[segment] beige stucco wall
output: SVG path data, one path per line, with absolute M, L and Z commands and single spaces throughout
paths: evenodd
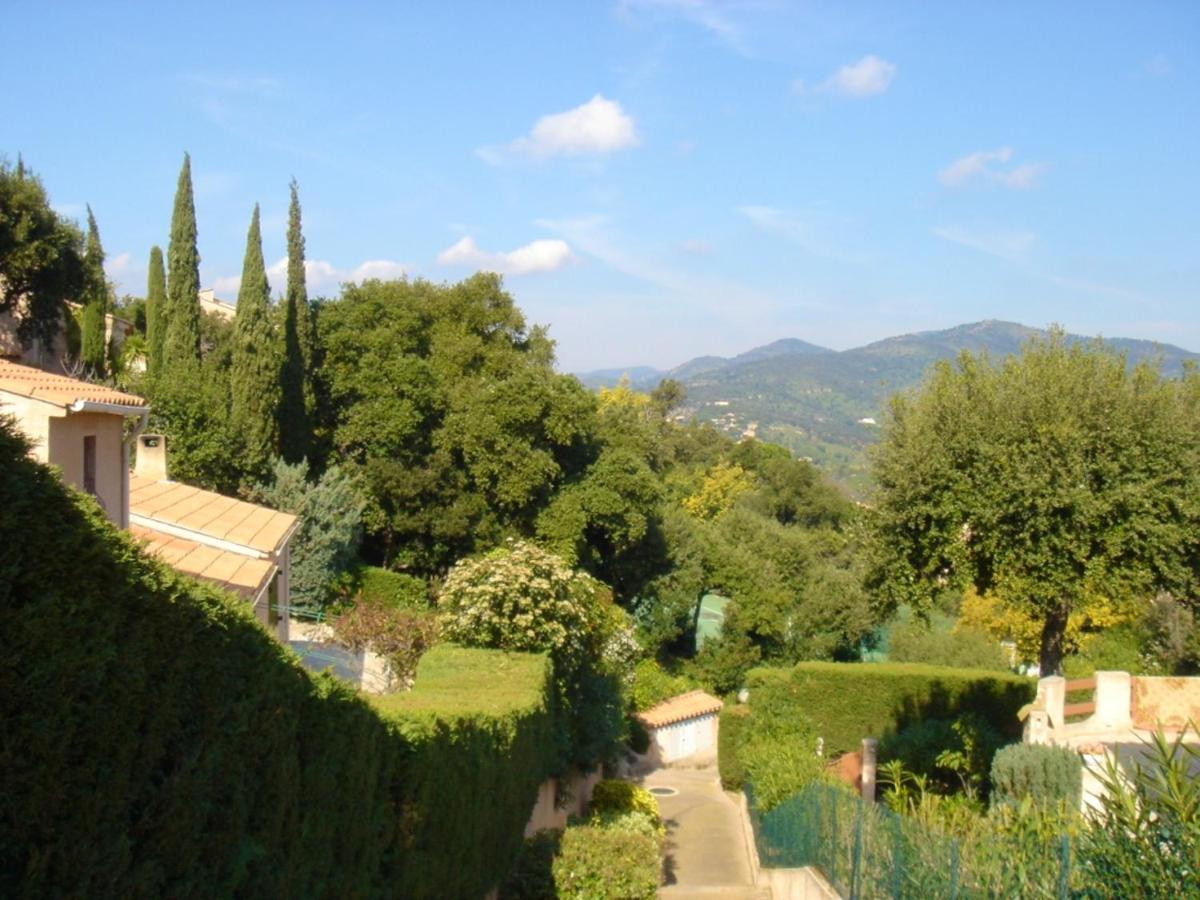
M 123 439 L 123 417 L 118 414 L 86 413 L 73 413 L 61 418 L 51 418 L 49 424 L 49 462 L 60 467 L 65 482 L 83 490 L 84 437 L 90 435 L 96 436 L 96 495 L 111 520 L 120 527 L 128 527 L 128 507 L 127 469 Z
M 664 763 L 670 763 L 715 748 L 717 741 L 718 718 L 714 713 L 650 730 L 652 741 L 658 751 L 658 758 Z
M 32 443 L 31 454 L 38 462 L 49 463 L 49 439 L 50 419 L 56 414 L 61 415 L 64 410 L 52 404 L 0 391 L 0 415 L 14 416 L 21 431 Z
M 1200 678 L 1168 677 L 1139 677 L 1132 678 L 1132 704 L 1133 720 L 1135 728 L 1152 729 L 1160 726 L 1169 730 L 1182 730 L 1190 720 L 1200 726 Z

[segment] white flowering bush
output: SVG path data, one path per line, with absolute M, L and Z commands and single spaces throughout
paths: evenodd
M 622 727 L 622 694 L 639 651 L 627 615 L 612 602 L 611 591 L 594 577 L 573 569 L 558 556 L 529 542 L 515 541 L 482 557 L 460 561 L 448 574 L 438 598 L 443 637 L 460 645 L 549 654 L 553 662 L 563 720 L 564 752 L 571 762 L 587 766 L 601 760 L 611 751 Z

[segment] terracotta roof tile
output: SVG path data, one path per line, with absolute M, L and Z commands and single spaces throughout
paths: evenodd
M 241 545 L 262 553 L 273 553 L 297 522 L 296 516 L 180 483 L 156 480 L 136 475 L 130 475 L 130 514 L 146 520 L 151 527 L 157 524 L 177 527 L 211 538 Z
M 182 573 L 212 582 L 222 588 L 251 599 L 257 596 L 268 585 L 276 570 L 275 565 L 268 560 L 253 558 L 203 545 L 191 541 L 134 525 L 129 530 L 137 538 L 146 542 L 148 551 Z
M 0 390 L 19 395 L 67 407 L 78 401 L 88 401 L 126 407 L 139 411 L 146 407 L 146 401 L 142 398 L 107 387 L 43 371 L 39 369 L 0 359 Z
M 695 690 L 667 700 L 637 715 L 637 717 L 646 727 L 657 728 L 693 718 L 718 712 L 723 706 L 723 702 L 703 691 Z

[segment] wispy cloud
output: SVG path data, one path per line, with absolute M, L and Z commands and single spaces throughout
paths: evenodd
M 711 0 L 619 0 L 617 9 L 620 13 L 631 16 L 646 15 L 660 18 L 669 17 L 682 19 L 706 31 L 721 42 L 743 55 L 748 54 L 745 31 L 732 15 L 731 4 L 715 2 Z
M 1163 54 L 1158 54 L 1148 59 L 1144 64 L 1144 69 L 1146 73 L 1154 77 L 1165 77 L 1171 73 L 1172 67 L 1168 58 Z
M 479 157 L 490 164 L 500 164 L 512 158 L 523 158 L 540 161 L 559 156 L 571 157 L 598 156 L 638 146 L 640 142 L 633 118 L 624 111 L 619 103 L 597 93 L 591 100 L 567 111 L 542 116 L 534 125 L 529 134 L 502 146 L 484 146 L 475 151 Z
M 468 267 L 512 275 L 518 275 L 552 271 L 568 264 L 575 258 L 567 242 L 557 239 L 546 239 L 536 240 L 509 252 L 488 252 L 479 248 L 470 236 L 465 236 L 438 255 L 437 262 L 444 266 Z
M 403 277 L 410 272 L 410 267 L 406 264 L 389 260 L 367 260 L 350 269 L 336 267 L 328 261 L 309 259 L 305 261 L 306 285 L 310 295 L 335 294 L 343 283 L 361 282 L 370 279 L 389 280 Z M 230 300 L 239 290 L 241 278 L 240 274 L 214 278 L 210 285 L 221 299 Z M 286 286 L 287 270 L 287 256 L 281 258 L 267 268 L 268 281 L 274 291 L 279 292 Z
M 792 86 L 795 93 L 828 93 L 856 99 L 861 99 L 881 94 L 887 91 L 898 72 L 895 64 L 874 55 L 869 55 L 852 64 L 843 65 L 829 77 L 810 88 L 802 78 L 794 81 Z
M 216 92 L 234 94 L 246 94 L 264 98 L 273 97 L 279 94 L 283 87 L 283 83 L 278 77 L 263 75 L 235 74 L 208 71 L 204 72 L 192 72 L 185 76 L 185 80 L 195 86 Z
M 850 263 L 860 263 L 864 261 L 860 254 L 839 245 L 831 236 L 845 229 L 845 224 L 826 214 L 806 212 L 761 205 L 742 205 L 735 210 L 761 231 L 782 239 L 813 255 Z
M 944 185 L 955 188 L 963 187 L 975 182 L 990 183 L 1017 190 L 1026 190 L 1034 186 L 1037 179 L 1049 166 L 1045 163 L 1026 163 L 1006 168 L 1014 154 L 1013 148 L 1005 146 L 992 150 L 977 151 L 956 160 L 938 173 L 938 179 Z
M 943 239 L 1007 261 L 1022 263 L 1027 261 L 1030 252 L 1037 240 L 1037 236 L 1034 232 L 1011 230 L 981 230 L 952 225 L 933 228 L 933 233 Z
M 680 241 L 677 246 L 679 250 L 690 255 L 701 256 L 711 256 L 714 252 L 714 248 L 712 244 L 706 241 L 694 239 Z

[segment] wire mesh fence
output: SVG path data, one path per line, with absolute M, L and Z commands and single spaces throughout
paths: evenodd
M 842 896 L 850 898 L 1040 898 L 1068 898 L 1071 890 L 1071 841 L 1065 833 L 1053 836 L 1019 829 L 1005 830 L 981 824 L 977 831 L 964 838 L 952 837 L 916 818 L 898 815 L 882 805 L 865 803 L 845 788 L 815 783 L 765 814 L 756 809 L 751 785 L 746 788 L 761 864 L 766 867 L 816 867 Z

